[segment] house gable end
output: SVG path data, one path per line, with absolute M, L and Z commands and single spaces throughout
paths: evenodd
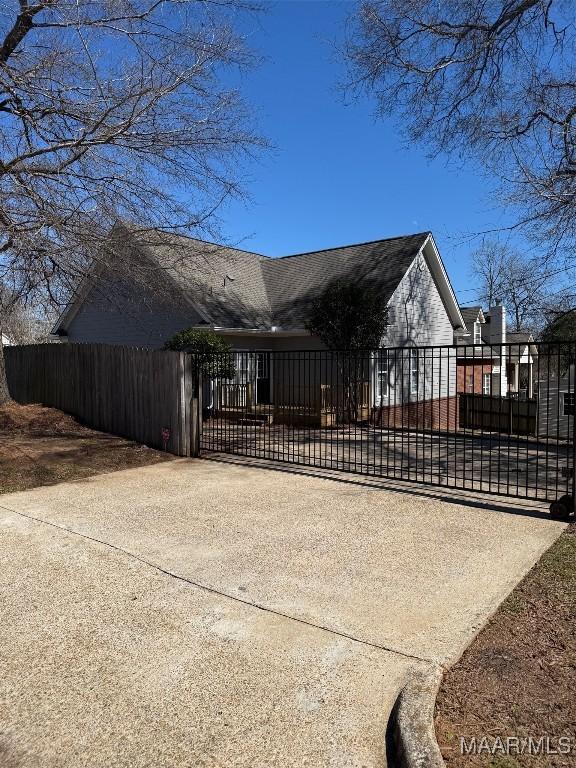
M 390 325 L 383 341 L 384 345 L 394 347 L 402 347 L 408 345 L 422 346 L 452 344 L 454 327 L 425 255 L 421 251 L 412 262 L 389 301 Z
M 68 341 L 78 342 L 116 344 L 140 347 L 160 348 L 176 333 L 186 327 L 198 325 L 203 322 L 201 316 L 183 302 L 161 301 L 151 292 L 144 296 L 141 290 L 136 291 L 129 282 L 117 280 L 113 292 L 104 293 L 98 284 L 93 285 L 69 322 L 67 328 Z

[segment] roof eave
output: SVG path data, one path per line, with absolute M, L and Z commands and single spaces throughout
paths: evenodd
M 251 328 L 234 328 L 211 326 L 213 331 L 226 335 L 257 335 L 269 337 L 290 336 L 309 336 L 311 335 L 309 331 L 305 329 L 278 329 L 274 330 L 270 329 Z
M 430 233 L 419 251 L 424 254 L 433 277 L 436 283 L 454 330 L 458 328 L 468 330 L 460 309 L 456 296 L 432 234 Z

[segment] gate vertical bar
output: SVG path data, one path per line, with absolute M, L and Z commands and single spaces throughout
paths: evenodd
M 200 456 L 201 450 L 202 411 L 202 376 L 198 368 L 197 364 L 193 364 L 193 388 L 190 413 L 191 438 L 190 445 L 190 455 L 195 458 Z
M 568 357 L 569 371 L 569 393 L 571 390 L 572 412 L 572 491 L 573 509 L 576 509 L 576 343 L 574 343 L 571 350 L 571 354 Z M 573 375 L 570 377 L 571 372 Z

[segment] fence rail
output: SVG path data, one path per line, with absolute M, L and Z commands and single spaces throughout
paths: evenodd
M 4 348 L 9 391 L 14 400 L 21 403 L 40 403 L 58 408 L 79 418 L 83 423 L 100 430 L 123 436 L 156 448 L 164 448 L 163 430 L 169 430 L 165 449 L 177 455 L 185 456 L 191 453 L 190 428 L 192 389 L 192 372 L 189 356 L 178 352 L 148 350 L 118 346 L 83 344 L 48 344 L 18 347 L 14 346 Z

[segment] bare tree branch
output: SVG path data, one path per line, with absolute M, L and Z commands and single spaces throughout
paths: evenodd
M 443 0 L 366 0 L 352 19 L 346 51 L 353 87 L 374 94 L 381 114 L 396 114 L 409 139 L 427 143 L 433 153 L 446 152 L 478 159 L 499 182 L 505 203 L 516 208 L 518 225 L 545 245 L 549 253 L 562 253 L 574 261 L 576 237 L 576 28 L 573 3 L 569 0 Z
M 472 274 L 480 282 L 480 299 L 488 306 L 492 306 L 499 301 L 503 303 L 507 311 L 509 328 L 514 331 L 529 330 L 536 334 L 542 329 L 552 314 L 567 304 L 570 300 L 565 284 L 560 278 L 565 276 L 565 269 L 553 269 L 542 258 L 529 257 L 507 245 L 494 240 L 486 240 L 472 255 Z
M 134 223 L 142 232 L 156 228 L 177 234 L 216 235 L 218 209 L 228 197 L 243 195 L 241 184 L 244 164 L 266 144 L 255 132 L 251 113 L 236 92 L 222 85 L 221 74 L 227 68 L 249 68 L 256 61 L 234 29 L 238 14 L 258 10 L 255 4 L 239 0 L 47 0 L 6 1 L 0 11 L 0 285 L 17 300 L 64 305 L 78 285 L 95 265 L 125 273 L 128 263 L 122 249 L 107 246 L 108 233 L 120 219 Z M 131 258 L 128 266 L 136 278 L 160 290 L 160 283 L 146 262 Z M 185 255 L 185 238 L 175 238 Z

